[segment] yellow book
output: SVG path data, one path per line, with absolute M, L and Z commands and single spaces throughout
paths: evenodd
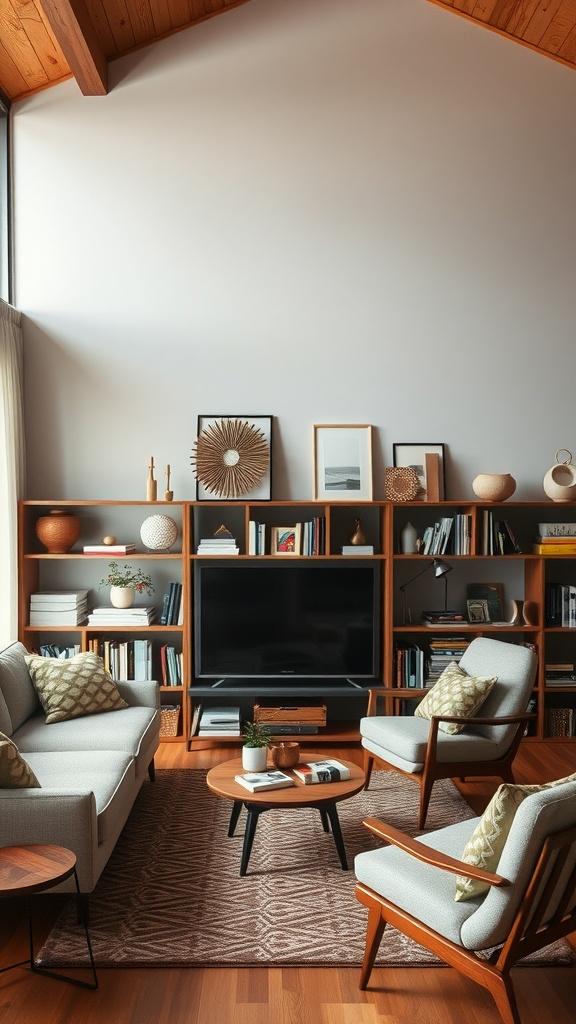
M 541 555 L 559 555 L 572 556 L 576 555 L 576 542 L 570 544 L 563 543 L 559 544 L 548 543 L 546 544 L 534 544 L 532 547 L 532 552 Z

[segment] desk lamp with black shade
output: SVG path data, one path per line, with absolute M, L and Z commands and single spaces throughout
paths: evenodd
M 426 566 L 399 588 L 402 595 L 402 625 L 408 625 L 412 622 L 410 609 L 407 604 L 406 590 L 417 578 L 421 576 L 429 570 L 433 568 L 435 578 L 439 578 L 443 579 L 444 585 L 444 608 L 443 612 L 439 612 L 438 615 L 449 615 L 447 605 L 447 574 L 452 571 L 452 567 L 440 559 L 436 558 Z

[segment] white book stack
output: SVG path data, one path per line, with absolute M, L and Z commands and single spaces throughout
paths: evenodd
M 44 591 L 31 594 L 30 599 L 30 626 L 76 626 L 84 623 L 86 619 L 88 590 L 79 591 Z
M 235 538 L 229 537 L 216 537 L 212 538 L 202 538 L 198 546 L 197 551 L 197 555 L 217 555 L 221 556 L 226 555 L 239 555 L 239 550 Z
M 206 737 L 213 736 L 241 736 L 240 707 L 233 707 L 208 707 L 203 710 L 200 717 L 198 734 Z
M 125 609 L 121 609 L 110 606 L 94 607 L 88 615 L 88 626 L 129 626 L 136 628 L 149 625 L 154 622 L 155 612 L 154 606 L 133 607 Z

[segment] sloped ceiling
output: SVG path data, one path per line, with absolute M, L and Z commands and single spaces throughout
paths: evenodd
M 226 12 L 251 0 L 0 0 L 0 89 L 8 100 L 14 101 L 73 77 L 84 95 L 105 95 L 108 90 L 108 65 L 110 61 L 179 31 Z M 572 68 L 576 68 L 576 0 L 427 0 L 453 14 L 457 14 Z M 348 0 L 353 6 L 358 0 Z

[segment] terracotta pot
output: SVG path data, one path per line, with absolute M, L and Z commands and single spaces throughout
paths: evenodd
M 300 755 L 300 747 L 298 742 L 289 741 L 291 742 L 279 742 L 271 744 L 271 756 L 273 764 L 279 768 L 292 768 L 298 763 Z
M 39 517 L 35 524 L 35 530 L 37 537 L 50 553 L 66 553 L 71 549 L 80 536 L 81 530 L 81 523 L 77 516 L 62 509 L 53 509 L 47 515 Z
M 508 473 L 502 474 L 480 474 L 472 481 L 472 488 L 474 492 L 480 499 L 488 501 L 499 502 L 503 501 L 510 497 L 514 492 L 516 488 L 516 480 Z

